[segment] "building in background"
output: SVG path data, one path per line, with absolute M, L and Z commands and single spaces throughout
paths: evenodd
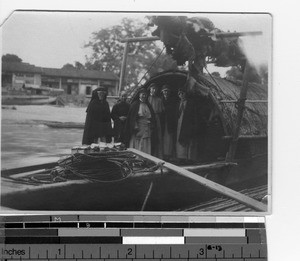
M 41 78 L 43 71 L 41 67 L 37 67 L 33 65 L 27 63 L 17 62 L 3 62 L 2 65 L 2 82 L 1 80 L 2 93 L 4 92 L 17 91 L 21 90 L 24 85 L 31 87 L 41 87 Z
M 43 74 L 41 78 L 41 82 L 42 86 L 47 86 L 47 87 L 63 89 L 66 95 L 82 95 L 90 97 L 93 90 L 100 86 L 108 88 L 108 95 L 113 96 L 117 95 L 118 89 L 118 77 L 111 72 L 107 72 L 78 69 L 60 69 L 46 68 L 42 68 Z
M 110 72 L 95 71 L 80 69 L 63 69 L 38 67 L 27 63 L 17 62 L 2 62 L 2 79 L 1 83 L 2 91 L 2 95 L 11 94 L 19 94 L 26 89 L 30 88 L 35 90 L 36 94 L 40 94 L 46 88 L 53 90 L 59 90 L 60 95 L 64 102 L 82 105 L 86 104 L 91 96 L 93 90 L 100 86 L 107 88 L 109 96 L 116 96 L 118 93 L 118 77 L 114 74 Z

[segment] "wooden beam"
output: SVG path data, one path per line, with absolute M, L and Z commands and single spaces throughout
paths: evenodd
M 2 169 L 1 172 L 1 176 L 3 177 L 7 177 L 11 175 L 17 174 L 25 172 L 34 171 L 44 169 L 49 169 L 54 167 L 57 166 L 57 162 L 49 162 L 51 163 L 47 163 L 35 165 L 23 167 L 10 169 Z
M 119 96 L 122 89 L 122 87 L 124 80 L 126 71 L 126 67 L 128 51 L 128 42 L 125 43 L 123 58 L 121 66 L 121 72 L 119 81 L 119 85 L 118 96 Z
M 268 100 L 245 100 L 246 103 L 268 103 Z M 236 103 L 239 101 L 237 100 L 219 100 L 220 103 Z
M 136 38 L 130 38 L 122 39 L 119 41 L 123 43 L 134 42 L 150 41 L 156 41 L 161 39 L 158 37 L 134 37 Z
M 214 169 L 218 169 L 226 167 L 232 167 L 238 165 L 237 163 L 223 162 L 218 162 L 220 163 L 215 163 L 198 165 L 182 166 L 182 168 L 188 170 L 192 172 L 197 173 L 201 171 L 211 170 Z M 170 170 L 166 168 L 165 168 L 161 171 L 160 169 L 154 171 L 150 171 L 144 172 L 146 171 L 140 172 L 138 172 L 131 176 L 131 178 L 146 177 L 162 175 L 162 171 L 163 173 L 164 174 L 170 174 Z
M 236 164 L 238 163 L 230 162 L 214 162 L 216 163 L 205 164 L 197 165 L 187 166 L 183 166 L 181 167 L 192 172 L 195 171 L 206 170 L 213 169 L 217 169 L 225 167 L 230 167 L 238 165 Z
M 247 36 L 255 36 L 262 35 L 262 31 L 250 31 L 248 32 L 228 32 L 214 33 L 216 34 L 212 33 L 209 33 L 206 35 L 215 36 L 218 38 L 236 37 Z
M 165 161 L 163 166 L 175 172 L 180 175 L 193 180 L 208 188 L 213 190 L 219 193 L 235 200 L 239 202 L 255 209 L 259 211 L 267 212 L 268 206 L 256 200 L 251 198 L 231 189 L 200 176 L 187 170 L 173 164 L 166 162 Z M 135 149 L 129 148 L 128 150 L 142 157 L 152 161 L 157 164 L 162 162 L 162 160 L 153 156 Z
M 249 36 L 255 36 L 262 35 L 262 32 L 260 31 L 251 31 L 249 32 L 230 32 L 212 33 L 203 33 L 203 36 L 214 36 L 218 38 L 234 37 Z M 160 40 L 160 37 L 152 36 L 154 37 L 142 37 L 128 38 L 122 39 L 119 41 L 123 43 L 126 42 L 134 42 L 151 41 L 155 41 Z
M 266 135 L 239 135 L 238 139 L 246 139 L 250 140 L 251 139 L 265 139 L 269 137 Z M 225 140 L 232 139 L 233 137 L 234 136 L 229 136 L 229 135 L 227 136 L 223 136 L 222 139 Z

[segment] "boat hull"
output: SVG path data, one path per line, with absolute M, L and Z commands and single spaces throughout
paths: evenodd
M 12 209 L 35 211 L 141 211 L 144 205 L 143 211 L 172 211 L 205 201 L 213 196 L 217 196 L 213 192 L 207 193 L 206 189 L 192 181 L 179 176 L 175 175 L 165 175 L 161 177 L 149 177 L 129 178 L 121 181 L 110 183 L 88 183 L 76 184 L 72 183 L 58 184 L 55 186 L 44 186 L 38 189 L 32 188 L 28 188 L 24 190 L 2 195 L 1 200 L 2 206 Z M 149 190 L 151 190 L 148 199 L 146 200 Z
M 192 206 L 198 205 L 214 198 L 220 197 L 220 194 L 185 177 L 169 171 L 161 173 L 159 169 L 152 173 L 140 174 L 134 175 L 122 180 L 111 182 L 90 182 L 86 180 L 70 180 L 49 184 L 36 185 L 20 184 L 12 184 L 8 177 L 15 175 L 26 175 L 40 170 L 28 167 L 11 171 L 8 170 L 2 171 L 2 186 L 1 205 L 5 208 L 20 210 L 41 211 L 142 211 L 173 211 L 187 209 Z M 197 172 L 197 174 L 220 184 L 222 184 L 237 191 L 254 187 L 268 184 L 268 180 L 265 159 L 261 158 L 260 160 L 255 159 L 244 161 L 240 161 L 238 166 L 232 166 L 229 171 L 227 167 L 216 169 L 205 169 Z M 51 169 L 56 166 L 47 164 L 39 166 L 43 169 L 47 168 Z M 13 189 L 10 191 L 6 190 L 10 185 Z
M 2 105 L 39 105 L 50 104 L 56 101 L 57 99 L 57 97 L 44 96 L 36 95 L 38 96 L 25 96 L 19 95 L 21 96 L 2 96 Z

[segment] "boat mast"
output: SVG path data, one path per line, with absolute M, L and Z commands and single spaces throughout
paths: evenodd
M 123 83 L 126 70 L 127 57 L 128 53 L 128 43 L 126 40 L 125 44 L 123 58 L 121 68 L 121 72 L 119 82 L 118 96 L 120 96 L 120 94 L 122 87 Z
M 122 63 L 121 68 L 121 72 L 119 82 L 118 97 L 120 94 L 124 81 L 126 70 L 127 61 L 128 51 L 128 44 L 131 42 L 138 42 L 149 41 L 153 41 L 160 40 L 160 38 L 158 37 L 137 37 L 135 38 L 128 38 L 120 40 L 120 42 L 125 43 L 125 44 Z

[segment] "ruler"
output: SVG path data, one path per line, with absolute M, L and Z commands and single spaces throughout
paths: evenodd
M 246 218 L 234 217 L 199 217 L 149 216 L 125 217 L 117 216 L 82 216 L 70 215 L 68 216 L 12 216 L 0 217 L 0 245 L 1 261 L 16 260 L 150 260 L 224 260 L 267 260 L 267 249 L 266 234 L 264 218 L 260 217 L 250 217 Z M 191 222 L 182 222 L 188 218 Z

